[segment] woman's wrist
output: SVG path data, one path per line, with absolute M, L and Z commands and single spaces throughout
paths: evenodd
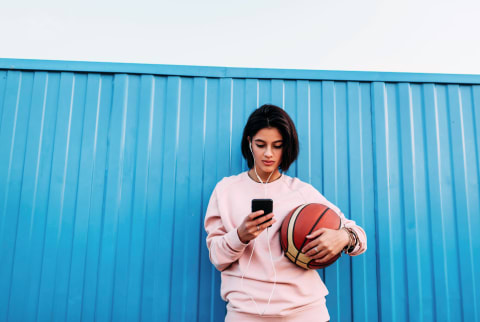
M 342 249 L 343 250 L 348 247 L 350 243 L 350 238 L 349 233 L 345 228 L 344 230 L 342 226 L 342 229 L 339 230 L 343 233 L 344 241 Z
M 358 243 L 358 237 L 356 233 L 353 229 L 345 227 L 342 227 L 341 231 L 342 230 L 346 232 L 348 236 L 348 241 L 343 250 L 346 254 L 349 254 L 354 250 Z
M 242 239 L 239 229 L 237 227 L 237 234 L 240 241 L 244 244 L 248 244 L 250 242 L 248 241 L 244 241 L 246 240 Z

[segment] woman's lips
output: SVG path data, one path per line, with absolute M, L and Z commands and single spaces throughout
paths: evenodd
M 261 161 L 267 166 L 270 166 L 274 164 L 276 162 L 272 161 L 263 161 L 265 160 Z

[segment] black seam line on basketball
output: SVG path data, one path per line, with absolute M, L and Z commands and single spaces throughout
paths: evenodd
M 310 235 L 318 222 L 320 221 L 323 216 L 330 208 L 327 207 L 321 215 L 316 221 L 315 223 L 312 227 L 308 235 Z M 307 240 L 307 238 L 305 238 L 300 248 L 300 250 L 297 255 L 295 261 L 296 262 L 300 253 L 304 246 Z M 301 211 L 299 214 L 300 215 Z M 297 217 L 298 219 L 298 216 Z
M 302 207 L 295 218 L 295 220 L 293 224 L 293 232 L 295 232 L 295 228 L 297 220 L 298 220 L 299 216 L 302 211 L 308 204 L 300 206 Z M 295 262 L 293 263 L 296 263 L 298 256 L 300 252 L 301 248 L 298 250 L 297 255 L 295 258 Z M 295 242 L 294 244 L 295 239 L 294 236 L 292 236 L 293 238 L 292 242 L 295 247 Z M 287 248 L 288 246 L 288 230 L 287 232 Z
M 342 222 L 340 219 L 339 226 L 337 229 L 338 231 L 341 227 Z
M 297 261 L 303 264 L 307 265 L 310 264 L 301 260 L 299 260 Z M 289 252 L 286 253 L 290 254 L 292 256 L 294 255 Z
M 301 260 L 299 260 L 297 261 L 303 264 L 307 265 L 310 264 Z M 293 253 L 292 255 L 289 251 L 288 254 L 291 254 L 289 255 L 293 256 Z

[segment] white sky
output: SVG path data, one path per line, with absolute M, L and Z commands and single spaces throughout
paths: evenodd
M 192 65 L 241 67 L 379 71 L 480 74 L 480 0 L 317 0 L 313 1 L 277 0 L 207 0 L 203 1 L 183 0 L 136 0 L 103 0 L 91 1 L 45 0 L 37 1 L 15 0 L 0 0 L 0 58 L 17 58 Z

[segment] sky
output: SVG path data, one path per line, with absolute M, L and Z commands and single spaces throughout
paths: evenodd
M 78 1 L 58 0 L 29 1 L 25 0 L 0 0 L 0 58 L 12 58 L 185 65 L 297 69 L 471 74 L 480 74 L 480 0 L 437 1 L 425 0 L 364 0 L 295 1 L 273 0 L 210 0 L 200 1 L 184 0 L 158 1 L 140 0 L 133 1 L 115 0 Z

